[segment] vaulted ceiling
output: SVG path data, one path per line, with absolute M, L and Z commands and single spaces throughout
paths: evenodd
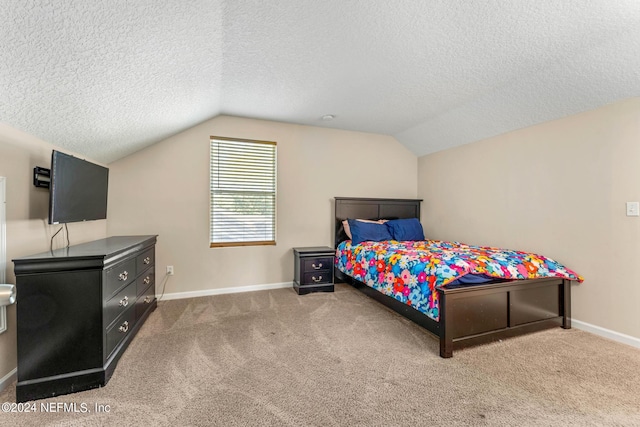
M 640 2 L 636 0 L 323 0 L 86 0 L 4 0 L 0 9 L 0 121 L 67 149 L 106 164 L 215 116 L 222 114 L 393 135 L 418 156 L 591 109 L 640 94 Z M 333 121 L 322 121 L 322 115 L 335 115 Z

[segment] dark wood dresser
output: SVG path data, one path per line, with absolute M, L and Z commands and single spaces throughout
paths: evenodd
M 300 295 L 306 294 L 312 292 L 334 292 L 334 285 L 333 274 L 335 250 L 330 247 L 298 247 L 293 249 L 294 253 L 294 281 L 293 286 L 296 292 Z
M 56 396 L 106 385 L 123 353 L 148 316 L 157 306 L 155 295 L 155 250 L 156 236 L 117 236 L 20 258 L 14 259 L 17 293 L 17 334 L 18 356 L 16 400 L 20 402 Z

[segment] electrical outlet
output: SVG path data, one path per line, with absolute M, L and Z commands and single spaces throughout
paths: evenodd
M 170 266 L 167 266 L 166 271 L 167 275 L 174 275 L 174 267 L 172 265 L 168 265 Z
M 638 202 L 626 202 L 626 215 L 629 216 L 640 216 L 640 203 Z

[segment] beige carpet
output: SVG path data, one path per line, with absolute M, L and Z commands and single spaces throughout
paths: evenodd
M 440 359 L 437 342 L 427 332 L 346 285 L 338 285 L 335 293 L 299 296 L 291 289 L 285 289 L 161 302 L 123 356 L 109 384 L 103 388 L 34 402 L 86 404 L 90 413 L 0 413 L 1 425 L 58 425 L 69 426 L 114 425 L 179 426 L 187 425 L 254 426 L 344 426 L 421 425 L 563 426 L 640 425 L 640 350 L 576 330 L 554 329 L 493 344 L 456 351 L 452 359 Z M 0 395 L 0 402 L 15 402 L 15 390 L 12 385 Z M 110 413 L 94 413 L 95 404 L 109 405 Z

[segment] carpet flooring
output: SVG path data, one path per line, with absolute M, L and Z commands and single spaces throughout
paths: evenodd
M 557 328 L 499 342 L 456 351 L 450 360 L 438 357 L 438 342 L 427 332 L 347 285 L 337 284 L 335 292 L 298 296 L 291 288 L 161 302 L 122 357 L 109 383 L 103 388 L 37 401 L 35 413 L 0 413 L 0 425 L 15 426 L 108 426 L 112 425 L 143 426 L 485 426 L 640 426 L 640 350 L 578 330 Z M 0 394 L 0 402 L 16 402 L 13 384 Z M 44 412 L 40 405 L 62 409 L 58 412 Z

